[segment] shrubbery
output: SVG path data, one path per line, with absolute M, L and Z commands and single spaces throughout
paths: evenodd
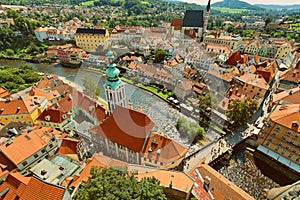
M 181 136 L 186 137 L 191 140 L 193 140 L 193 143 L 197 143 L 199 141 L 204 139 L 205 137 L 205 131 L 198 123 L 194 122 L 189 122 L 183 117 L 179 117 L 177 121 L 176 127 L 177 129 L 181 135 Z

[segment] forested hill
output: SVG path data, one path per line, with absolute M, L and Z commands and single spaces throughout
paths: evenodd
M 250 4 L 242 1 L 236 0 L 225 0 L 223 1 L 214 3 L 213 5 L 212 3 L 212 7 L 219 7 L 235 9 L 242 9 L 253 10 L 258 11 L 263 10 L 265 9 L 255 5 L 252 5 Z
M 2 4 L 15 5 L 22 5 L 26 6 L 37 5 L 54 4 L 65 5 L 75 5 L 96 6 L 100 6 L 104 5 L 117 6 L 123 7 L 125 5 L 141 5 L 144 7 L 156 7 L 160 8 L 162 6 L 168 5 L 169 7 L 173 5 L 179 6 L 183 9 L 191 9 L 193 10 L 198 9 L 202 9 L 202 6 L 193 3 L 189 3 L 178 1 L 155 0 L 58 0 L 60 1 L 54 0 L 5 0 L 1 0 L 0 5 Z

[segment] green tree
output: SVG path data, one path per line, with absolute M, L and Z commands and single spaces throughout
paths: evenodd
M 88 95 L 88 96 L 92 98 L 96 98 L 100 94 L 100 90 L 97 85 L 97 83 L 95 83 L 91 77 L 86 76 L 86 77 L 82 79 L 83 83 L 83 92 Z
M 230 104 L 229 105 L 229 109 L 227 113 L 226 112 L 227 117 L 227 121 L 231 124 L 232 128 L 235 129 L 246 123 L 251 117 L 257 109 L 258 107 L 257 103 L 256 101 L 249 98 L 245 99 L 243 102 L 239 100 L 235 100 Z
M 232 33 L 234 31 L 234 27 L 231 25 L 227 27 L 227 32 Z
M 166 50 L 159 48 L 155 49 L 155 53 L 154 51 L 155 57 L 155 61 L 157 62 L 161 62 L 166 58 L 167 54 Z
M 196 143 L 199 141 L 203 140 L 205 137 L 205 131 L 198 123 L 194 122 L 189 122 L 183 117 L 179 117 L 176 124 L 176 127 L 179 132 L 181 136 L 186 137 L 191 140 L 192 140 L 192 143 Z
M 267 26 L 271 21 L 272 23 L 272 19 L 269 15 L 267 18 L 266 16 L 265 22 L 265 26 Z
M 78 190 L 74 197 L 75 200 L 81 200 L 100 199 L 104 200 L 119 199 L 134 199 L 141 200 L 145 199 L 150 200 L 166 200 L 167 198 L 163 192 L 163 188 L 159 185 L 159 181 L 153 177 L 151 178 L 145 178 L 140 181 L 139 182 L 136 178 L 132 173 L 128 172 L 126 168 L 107 168 L 107 169 L 96 167 L 91 167 L 91 173 L 92 177 L 84 184 L 81 185 Z

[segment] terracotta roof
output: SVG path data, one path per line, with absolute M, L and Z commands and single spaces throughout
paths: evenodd
M 194 83 L 193 87 L 193 91 L 194 91 L 198 94 L 203 94 L 203 93 L 207 87 L 206 84 L 197 82 L 195 83 Z
M 0 87 L 0 98 L 2 98 L 10 95 L 9 91 L 5 88 L 4 87 Z
M 171 24 L 171 26 L 174 26 L 174 30 L 180 30 L 182 26 L 183 20 L 184 19 L 177 18 L 173 18 Z
M 29 97 L 21 99 L 8 99 L 4 101 L 0 101 L 0 114 L 3 115 L 11 115 L 27 113 L 27 114 L 32 112 L 38 105 L 40 103 L 45 101 L 46 99 L 45 97 L 39 96 L 29 96 Z
M 37 200 L 44 199 L 59 200 L 63 199 L 65 191 L 66 192 L 67 192 L 66 189 L 60 186 L 54 185 L 51 184 L 43 181 L 35 177 L 31 177 L 31 178 L 27 185 L 24 189 L 24 192 L 20 194 L 20 200 Z
M 92 158 L 88 158 L 86 161 L 86 165 L 85 166 L 81 172 L 73 177 L 73 182 L 67 187 L 71 188 L 75 187 L 80 183 L 85 182 L 91 177 L 90 172 L 90 170 L 92 166 L 98 167 L 102 167 L 121 166 L 126 166 L 128 163 L 121 161 L 105 156 L 101 153 L 97 153 L 99 154 L 94 154 Z
M 232 53 L 230 57 L 225 61 L 225 64 L 232 65 L 234 66 L 238 63 L 242 62 L 243 59 L 242 58 L 240 51 L 235 51 L 237 52 Z
M 289 105 L 284 105 L 278 106 L 270 116 L 270 119 L 274 122 L 281 125 L 293 130 L 298 131 L 296 132 L 300 133 L 300 104 L 293 104 Z
M 47 127 L 35 127 L 32 131 L 28 132 L 28 131 L 17 137 L 12 140 L 12 144 L 5 144 L 0 146 L 0 149 L 3 154 L 16 165 L 18 164 L 38 151 L 47 145 L 47 142 L 51 140 L 52 136 L 51 132 L 55 131 L 51 128 Z
M 188 193 L 192 190 L 194 182 L 193 179 L 183 172 L 177 171 L 169 171 L 156 169 L 154 170 L 149 170 L 146 172 L 138 171 L 137 178 L 139 180 L 143 180 L 141 179 L 150 177 L 148 178 L 154 177 L 160 181 L 160 185 L 164 186 L 165 187 L 170 187 L 170 184 L 172 184 L 172 188 L 183 192 Z M 131 165 L 130 170 L 135 171 L 135 169 L 133 165 Z
M 193 170 L 198 170 L 198 171 L 203 179 L 207 177 L 211 178 L 210 179 L 209 190 L 216 200 L 226 199 L 231 200 L 254 200 L 254 198 L 230 181 L 213 169 L 213 168 L 206 164 L 200 164 L 200 166 Z M 190 174 L 194 172 L 192 171 L 191 170 Z M 213 190 L 211 189 L 214 188 Z
M 185 68 L 183 71 L 183 75 L 187 76 L 185 77 L 190 77 L 194 75 L 195 73 L 196 75 L 197 70 L 193 69 L 189 67 Z
M 129 109 L 123 107 L 117 106 L 111 115 L 102 123 L 90 129 L 90 133 L 96 134 L 111 141 L 128 148 L 136 152 L 141 152 L 147 136 L 150 132 L 154 126 L 154 124 L 148 116 L 140 112 Z
M 244 83 L 255 86 L 261 88 L 265 89 L 266 91 L 269 87 L 269 85 L 264 78 L 258 75 L 250 73 L 245 73 L 238 77 L 234 77 L 237 79 L 243 82 Z
M 295 67 L 296 68 L 292 68 L 288 70 L 280 76 L 281 81 L 282 80 L 291 81 L 289 82 L 299 83 L 300 81 L 300 60 L 299 60 Z
M 273 102 L 276 103 L 279 101 L 283 101 L 284 103 L 299 104 L 300 104 L 300 87 L 298 87 L 288 90 L 275 94 L 274 94 L 273 98 Z
M 169 138 L 165 135 L 161 133 L 160 134 L 155 132 L 153 132 L 149 137 L 143 151 L 143 157 L 146 157 L 151 159 L 154 160 L 165 163 L 169 163 L 177 160 L 184 157 L 188 150 L 188 149 L 183 146 L 175 141 Z
M 1 199 L 4 200 L 20 199 L 21 200 L 37 200 L 44 199 L 59 200 L 63 199 L 65 192 L 67 192 L 65 188 L 63 188 L 60 186 L 50 184 L 43 181 L 35 177 L 24 177 L 20 174 L 17 172 L 15 173 L 11 173 L 7 178 L 0 186 L 0 191 L 4 191 L 7 187 L 9 189 L 2 197 Z
M 63 84 L 63 81 L 60 80 L 57 75 L 45 74 L 43 74 L 45 75 L 41 78 L 36 87 L 42 89 L 49 87 L 51 88 L 54 87 L 58 86 Z
M 204 188 L 204 180 L 201 176 L 201 174 L 199 174 L 199 170 L 197 169 L 192 170 L 189 174 L 195 181 L 193 188 L 192 193 L 194 196 L 196 198 L 200 200 L 214 200 L 214 199 L 211 193 Z
M 278 68 L 277 62 L 275 61 L 271 62 L 273 63 L 268 64 L 268 66 L 264 68 L 263 67 L 259 67 L 256 72 L 256 74 L 261 74 L 266 81 L 269 82 L 271 81 L 274 76 L 276 71 Z
M 221 79 L 227 82 L 230 82 L 234 76 L 232 73 L 223 72 L 219 72 L 211 69 L 210 68 L 207 72 L 212 75 Z
M 78 106 L 94 117 L 99 121 L 101 121 L 106 118 L 106 110 L 92 99 L 86 95 L 81 92 L 74 89 L 73 90 L 69 95 L 50 106 L 51 109 L 56 109 L 66 113 L 66 112 L 70 111 L 73 107 Z
M 131 69 L 135 69 L 139 63 L 133 61 L 129 64 L 128 68 Z
M 26 186 L 30 180 L 30 177 L 24 177 L 20 174 L 17 172 L 9 174 L 5 181 L 0 185 L 0 191 L 4 191 L 7 188 L 9 188 L 8 192 L 0 198 L 2 199 L 0 200 L 7 200 L 16 199 L 18 195 L 23 193 Z
M 82 142 L 79 140 L 68 138 L 64 138 L 64 140 L 63 138 L 60 146 L 57 152 L 59 154 L 77 154 L 77 146 Z
M 41 115 L 37 118 L 37 120 L 42 121 L 50 122 L 54 123 L 58 123 L 61 124 L 61 123 L 69 118 L 70 118 L 71 115 L 59 110 L 51 109 L 45 109 Z
M 32 87 L 31 88 L 31 89 L 29 93 L 30 96 L 42 96 L 46 97 L 48 101 L 52 101 L 51 100 L 59 98 L 60 96 L 59 92 L 56 90 L 52 90 L 46 91 L 42 89 L 38 88 L 34 86 Z

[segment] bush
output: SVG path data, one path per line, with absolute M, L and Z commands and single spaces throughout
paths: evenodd
M 194 122 L 189 122 L 184 118 L 183 117 L 179 117 L 176 124 L 176 127 L 179 132 L 181 136 L 188 138 L 188 139 L 194 141 L 191 143 L 196 143 L 199 141 L 203 140 L 205 137 L 205 131 L 198 123 Z

